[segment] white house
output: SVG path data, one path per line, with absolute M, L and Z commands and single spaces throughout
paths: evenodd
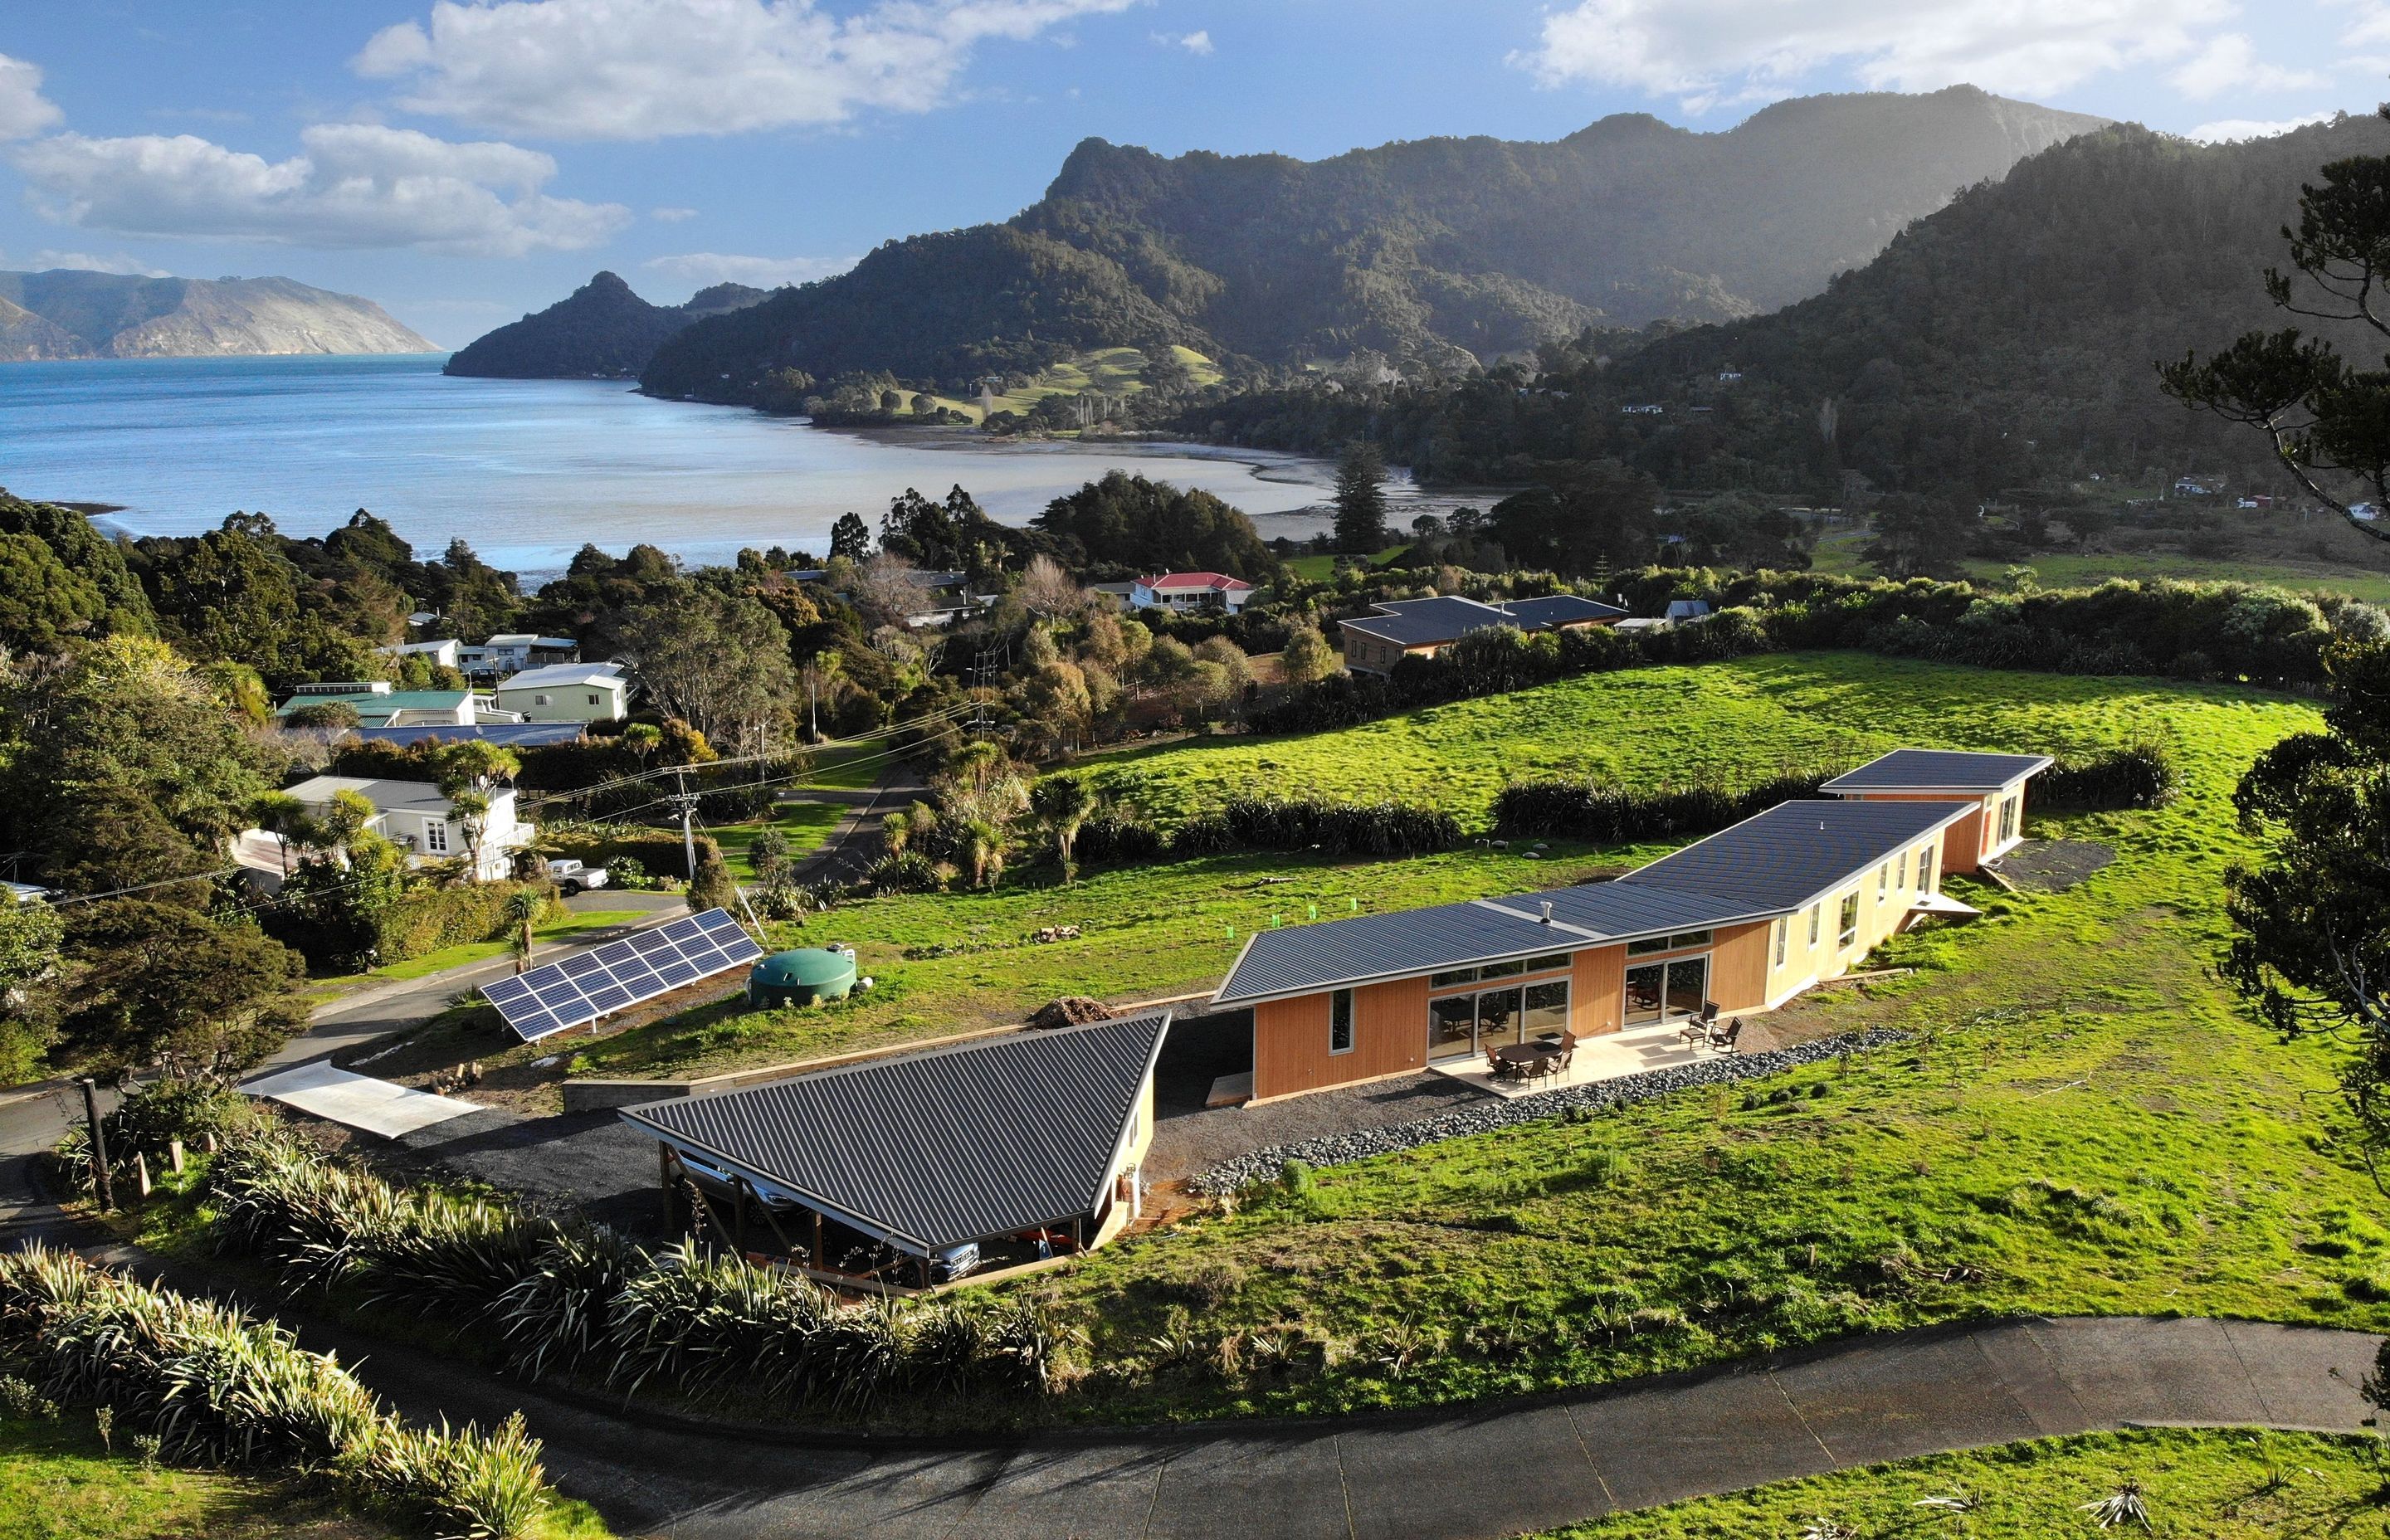
M 1127 596 L 1132 608 L 1163 608 L 1179 612 L 1215 608 L 1232 614 L 1239 612 L 1253 592 L 1255 584 L 1228 575 L 1212 571 L 1169 572 L 1135 580 Z
M 365 798 L 376 811 L 368 826 L 409 853 L 411 865 L 466 859 L 473 844 L 450 799 L 434 783 L 332 776 L 317 776 L 286 789 L 318 817 L 329 809 L 337 793 L 350 790 Z M 485 880 L 500 879 L 510 874 L 513 853 L 528 845 L 536 831 L 517 820 L 515 789 L 502 786 L 489 793 L 489 810 L 481 833 L 479 876 Z
M 460 668 L 461 644 L 454 638 L 430 641 L 397 644 L 376 648 L 378 654 L 397 658 L 420 655 L 428 658 L 434 666 L 455 669 Z
M 523 721 L 536 723 L 581 723 L 618 720 L 627 715 L 631 683 L 617 661 L 592 664 L 570 663 L 550 665 L 512 674 L 496 686 L 492 701 L 499 711 L 520 714 Z
M 483 644 L 460 648 L 461 666 L 469 673 L 487 676 L 502 676 L 543 664 L 577 661 L 579 655 L 579 644 L 571 638 L 542 636 L 532 634 L 500 634 L 490 636 Z

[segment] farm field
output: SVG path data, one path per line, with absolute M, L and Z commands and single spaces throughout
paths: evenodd
M 1122 1418 L 1329 1411 L 1462 1400 L 1607 1380 L 1859 1332 L 2016 1312 L 2206 1314 L 2390 1326 L 2390 1232 L 2356 1154 L 2339 1148 L 2331 1052 L 2281 1044 L 2249 1021 L 2204 971 L 2225 934 L 2218 879 L 2244 849 L 2226 800 L 2242 767 L 2266 745 L 2317 720 L 2308 706 L 2226 688 L 1960 670 L 1836 655 L 1599 677 L 1465 712 L 1454 785 L 1473 799 L 1488 785 L 1489 720 L 1515 711 L 1562 737 L 1589 713 L 1577 690 L 1649 702 L 1657 685 L 1722 768 L 1767 769 L 1780 751 L 1846 732 L 1857 742 L 2083 747 L 2158 735 L 2172 744 L 2189 785 L 2162 811 L 2032 817 L 2030 833 L 2106 842 L 2116 862 L 2065 893 L 2009 895 L 1971 887 L 1983 920 L 1895 940 L 1876 960 L 1918 967 L 1913 976 L 1815 996 L 1780 1015 L 1811 1030 L 1906 1029 L 1912 1043 L 1782 1074 L 1750 1094 L 1716 1088 L 1327 1169 L 1212 1215 L 1112 1248 L 1035 1289 L 1089 1336 L 1095 1359 L 1154 1357 L 1153 1342 L 1194 1331 L 1200 1362 L 1222 1337 L 1310 1343 L 1308 1371 L 1277 1378 L 1193 1369 L 1124 1381 L 1088 1398 L 1087 1415 Z M 1415 739 L 1346 755 L 1325 736 L 1301 744 L 1312 764 L 1412 763 Z
M 1854 653 L 1770 654 L 1717 665 L 1638 669 L 1580 677 L 1500 697 L 1466 700 L 1338 731 L 1288 738 L 1212 738 L 1089 757 L 1099 788 L 1170 825 L 1237 793 L 1433 801 L 1476 825 L 1486 823 L 1494 796 L 1507 781 L 1549 776 L 1600 776 L 1640 784 L 1713 776 L 1743 785 L 1793 767 L 1851 764 L 1900 743 L 2037 752 L 2094 748 L 2160 735 L 2183 706 L 2263 699 L 2153 680 L 2088 679 L 1943 666 Z
M 2142 1489 L 2150 1524 L 2118 1530 L 2177 1540 L 2283 1540 L 2378 1529 L 2380 1477 L 2364 1439 L 2283 1433 L 2167 1429 L 2043 1441 L 1909 1461 L 1766 1486 L 1751 1492 L 1629 1513 L 1557 1532 L 1544 1540 L 1788 1540 L 1828 1520 L 1850 1536 L 1962 1534 L 1975 1540 L 2024 1540 L 2101 1533 L 2085 1509 L 2135 1482 Z M 1957 1498 L 1971 1507 L 1920 1507 Z
M 1090 392 L 1116 396 L 1132 394 L 1145 390 L 1146 355 L 1136 348 L 1115 347 L 1084 353 L 1042 371 L 1029 386 L 995 396 L 995 410 L 1026 414 L 1040 399 L 1058 394 L 1073 396 Z M 1189 348 L 1174 344 L 1171 349 L 1200 386 L 1216 383 L 1222 377 L 1219 369 L 1208 357 Z M 977 423 L 987 415 L 976 398 L 932 396 L 937 404 L 963 414 Z

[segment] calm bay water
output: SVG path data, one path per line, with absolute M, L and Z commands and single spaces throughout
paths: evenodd
M 1323 521 L 1293 511 L 1324 501 L 1333 468 L 1291 456 L 1152 443 L 989 445 L 962 435 L 828 431 L 740 409 L 648 400 L 616 381 L 491 381 L 442 377 L 440 354 L 402 356 L 119 360 L 0 365 L 0 486 L 27 498 L 122 505 L 103 522 L 137 533 L 190 533 L 214 527 L 232 510 L 267 511 L 291 535 L 321 534 L 363 507 L 386 519 L 426 557 L 461 534 L 487 561 L 533 576 L 559 571 L 585 541 L 615 552 L 647 541 L 693 562 L 727 562 L 742 545 L 826 549 L 831 521 L 852 508 L 872 522 L 906 486 L 935 497 L 959 482 L 999 520 L 1021 524 L 1055 497 L 1115 467 L 1211 491 L 1256 518 L 1266 535 L 1314 533 Z

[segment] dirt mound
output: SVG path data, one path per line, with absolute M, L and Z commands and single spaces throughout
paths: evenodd
M 1111 1020 L 1114 1014 L 1099 1001 L 1085 996 L 1065 996 L 1050 1001 L 1029 1017 L 1026 1023 L 1031 1028 L 1050 1029 Z

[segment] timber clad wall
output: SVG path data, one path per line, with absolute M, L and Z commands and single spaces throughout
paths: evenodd
M 1324 993 L 1286 1001 L 1262 1002 L 1254 1007 L 1254 1100 L 1259 1100 L 1403 1072 L 1425 1067 L 1428 983 L 1424 976 L 1358 987 L 1355 991 L 1355 1047 L 1348 1054 L 1329 1053 L 1329 995 Z
M 1761 1009 L 1767 1004 L 1767 981 L 1770 926 L 1764 921 L 1741 926 L 1717 929 L 1711 951 L 1709 997 L 1726 1013 Z
M 1573 1029 L 1581 1038 L 1620 1031 L 1624 981 L 1624 944 L 1582 950 L 1574 955 L 1571 997 Z

